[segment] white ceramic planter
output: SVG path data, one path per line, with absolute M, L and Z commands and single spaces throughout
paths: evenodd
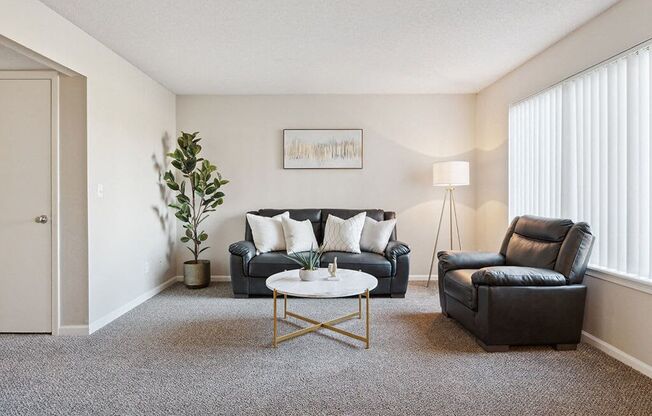
M 299 276 L 301 280 L 306 281 L 311 281 L 318 280 L 320 277 L 320 273 L 319 269 L 314 270 L 310 270 L 300 269 L 299 272 Z

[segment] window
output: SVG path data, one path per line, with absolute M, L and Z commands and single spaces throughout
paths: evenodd
M 650 46 L 628 52 L 566 80 L 534 96 L 512 105 L 509 114 L 509 217 L 525 214 L 570 218 L 577 221 L 587 221 L 593 229 L 596 239 L 590 267 L 633 277 L 650 279 L 651 236 L 651 190 L 650 101 L 652 94 L 651 85 Z

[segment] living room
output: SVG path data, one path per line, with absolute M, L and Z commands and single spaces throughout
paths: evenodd
M 652 414 L 652 275 L 650 271 L 650 130 L 652 3 L 647 0 L 443 1 L 161 1 L 0 0 L 0 171 L 5 179 L 0 258 L 0 413 L 5 414 Z

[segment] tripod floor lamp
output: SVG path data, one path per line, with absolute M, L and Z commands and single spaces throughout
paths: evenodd
M 465 161 L 449 161 L 445 162 L 438 162 L 433 164 L 433 186 L 446 188 L 435 239 L 427 285 L 428 288 L 431 279 L 441 228 L 447 201 L 448 201 L 449 213 L 450 249 L 454 250 L 453 226 L 456 230 L 458 247 L 462 249 L 454 192 L 456 187 L 469 185 L 469 162 Z

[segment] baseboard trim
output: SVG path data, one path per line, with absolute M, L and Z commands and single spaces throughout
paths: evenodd
M 652 378 L 652 366 L 628 354 L 603 340 L 585 331 L 582 331 L 582 341 L 600 350 L 608 355 L 640 372 L 648 377 Z
M 153 297 L 173 284 L 177 282 L 176 277 L 172 277 L 154 288 L 146 292 L 127 303 L 109 313 L 90 323 L 88 329 L 88 333 L 91 334 L 100 329 L 121 316 Z
M 89 325 L 64 325 L 59 327 L 58 332 L 58 336 L 82 336 L 89 335 Z
M 211 275 L 211 282 L 230 282 L 231 280 L 230 276 L 226 275 Z M 410 275 L 409 278 L 410 281 L 428 281 L 428 275 Z M 437 279 L 437 275 L 432 275 L 431 281 L 436 283 Z M 183 276 L 176 276 L 176 280 L 180 282 L 183 281 Z

